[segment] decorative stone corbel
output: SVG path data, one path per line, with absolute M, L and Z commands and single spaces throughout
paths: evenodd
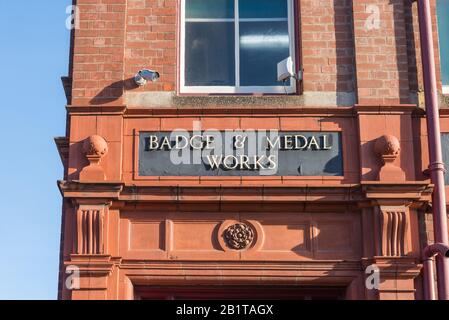
M 76 230 L 76 247 L 75 254 L 80 255 L 100 255 L 105 254 L 105 243 L 106 217 L 108 209 L 108 204 L 95 205 L 89 204 L 80 204 L 77 211 L 76 216 L 77 225 Z
M 84 140 L 83 145 L 83 151 L 90 164 L 84 168 L 80 173 L 79 181 L 106 181 L 106 176 L 103 169 L 100 165 L 101 159 L 107 154 L 108 150 L 108 145 L 105 139 L 98 135 L 93 135 Z
M 411 181 L 407 182 L 361 181 L 362 189 L 367 201 L 358 203 L 363 209 L 362 215 L 363 237 L 363 256 L 362 261 L 365 272 L 367 283 L 376 284 L 372 289 L 366 291 L 366 298 L 371 299 L 415 299 L 415 279 L 420 275 L 422 267 L 419 263 L 419 257 L 413 249 L 412 234 L 416 227 L 412 222 L 412 217 L 416 215 L 416 210 L 426 205 L 431 200 L 432 188 L 429 182 Z
M 376 232 L 376 255 L 384 257 L 402 257 L 407 255 L 409 248 L 408 249 L 409 227 L 408 216 L 406 207 L 396 206 L 384 206 L 382 205 L 374 209 L 377 211 L 376 217 L 377 221 Z
M 108 249 L 107 238 L 109 208 L 113 203 L 109 201 L 100 199 L 77 199 L 72 202 L 77 208 L 75 214 L 76 223 L 73 241 L 73 248 L 69 259 L 64 262 L 66 270 L 67 277 L 64 282 L 64 286 L 65 294 L 72 299 L 82 300 L 99 299 L 107 299 L 108 295 L 108 283 L 120 258 L 112 258 Z
M 395 161 L 399 155 L 401 149 L 399 140 L 395 136 L 391 135 L 383 135 L 376 140 L 374 146 L 374 150 L 377 155 L 381 158 L 383 162 L 383 166 L 380 168 L 377 179 L 380 181 L 392 181 L 397 182 L 406 180 L 405 173 L 402 169 L 394 164 L 394 160 Z

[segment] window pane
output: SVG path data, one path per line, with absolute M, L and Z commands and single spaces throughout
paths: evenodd
M 234 0 L 186 0 L 186 18 L 234 18 Z
M 185 85 L 190 86 L 235 86 L 235 39 L 234 35 L 235 29 L 234 22 L 187 22 L 185 30 L 186 34 L 185 45 Z
M 441 59 L 442 79 L 444 85 L 449 85 L 449 0 L 438 0 L 437 6 L 438 14 L 438 27 L 439 33 L 440 55 Z
M 442 149 L 443 161 L 447 169 L 449 166 L 449 134 L 447 133 L 442 133 L 441 136 Z M 445 182 L 446 186 L 449 186 L 449 175 L 446 174 L 445 177 Z
M 287 0 L 239 0 L 239 14 L 240 18 L 287 18 L 288 14 L 287 5 Z
M 289 56 L 289 46 L 288 23 L 281 20 L 281 22 L 240 22 L 240 82 L 242 86 L 278 86 L 283 84 L 277 81 L 277 64 L 281 61 Z

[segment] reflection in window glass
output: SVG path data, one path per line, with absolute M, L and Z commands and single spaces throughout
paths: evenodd
M 193 86 L 235 86 L 234 29 L 234 23 L 224 22 L 205 22 L 193 23 L 188 22 L 185 27 L 186 41 L 186 58 L 186 85 Z
M 283 0 L 239 0 L 239 17 L 242 18 L 287 18 L 288 14 L 287 1 Z
M 204 19 L 221 18 L 234 18 L 234 0 L 186 0 L 186 18 L 200 18 Z
M 288 26 L 287 22 L 282 21 L 280 22 L 240 22 L 240 60 L 241 64 L 240 75 L 241 86 L 272 86 L 279 85 L 277 78 L 277 63 L 283 60 L 289 56 L 289 43 Z
M 182 0 L 185 5 L 184 11 L 183 48 L 184 47 L 182 88 L 189 88 L 190 92 L 209 93 L 248 93 L 259 92 L 278 93 L 293 92 L 295 81 L 278 82 L 277 77 L 277 64 L 290 56 L 294 58 L 293 48 L 291 44 L 291 33 L 292 27 L 289 23 L 291 0 Z
M 443 161 L 445 165 L 446 168 L 449 168 L 449 133 L 442 133 L 441 136 L 442 149 Z M 448 187 L 449 185 L 449 175 L 445 174 L 445 183 Z

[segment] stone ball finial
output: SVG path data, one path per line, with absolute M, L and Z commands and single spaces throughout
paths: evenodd
M 374 150 L 379 156 L 386 157 L 384 156 L 391 157 L 397 157 L 399 154 L 401 149 L 400 144 L 398 138 L 392 135 L 384 135 L 380 137 L 375 141 Z
M 379 171 L 377 178 L 380 181 L 405 181 L 406 179 L 405 173 L 402 168 L 393 163 L 398 159 L 401 148 L 398 138 L 392 135 L 384 135 L 375 140 L 374 146 L 374 150 L 377 155 L 382 159 L 383 164 Z
M 108 145 L 105 139 L 102 137 L 98 135 L 93 135 L 84 140 L 83 146 L 83 150 L 87 157 L 88 156 L 97 156 L 101 158 L 102 157 L 106 155 L 108 151 Z

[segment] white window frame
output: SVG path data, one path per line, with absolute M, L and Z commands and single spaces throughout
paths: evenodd
M 203 94 L 249 94 L 253 93 L 258 94 L 289 94 L 296 93 L 296 81 L 293 77 L 290 81 L 290 85 L 283 85 L 281 82 L 279 86 L 240 86 L 240 63 L 239 58 L 240 56 L 239 21 L 285 21 L 285 18 L 269 18 L 239 19 L 239 0 L 234 0 L 234 18 L 226 19 L 188 19 L 188 21 L 195 21 L 199 22 L 216 21 L 214 22 L 225 21 L 234 22 L 235 26 L 235 86 L 185 86 L 185 23 L 186 25 L 185 8 L 186 0 L 181 0 L 181 24 L 180 29 L 181 33 L 180 46 L 180 93 Z M 289 44 L 290 56 L 292 58 L 294 70 L 296 70 L 295 61 L 296 61 L 295 50 L 295 36 L 294 9 L 292 0 L 287 0 L 288 13 L 287 17 L 288 21 Z
M 448 95 L 449 95 L 449 85 L 443 85 L 442 92 L 443 94 Z

